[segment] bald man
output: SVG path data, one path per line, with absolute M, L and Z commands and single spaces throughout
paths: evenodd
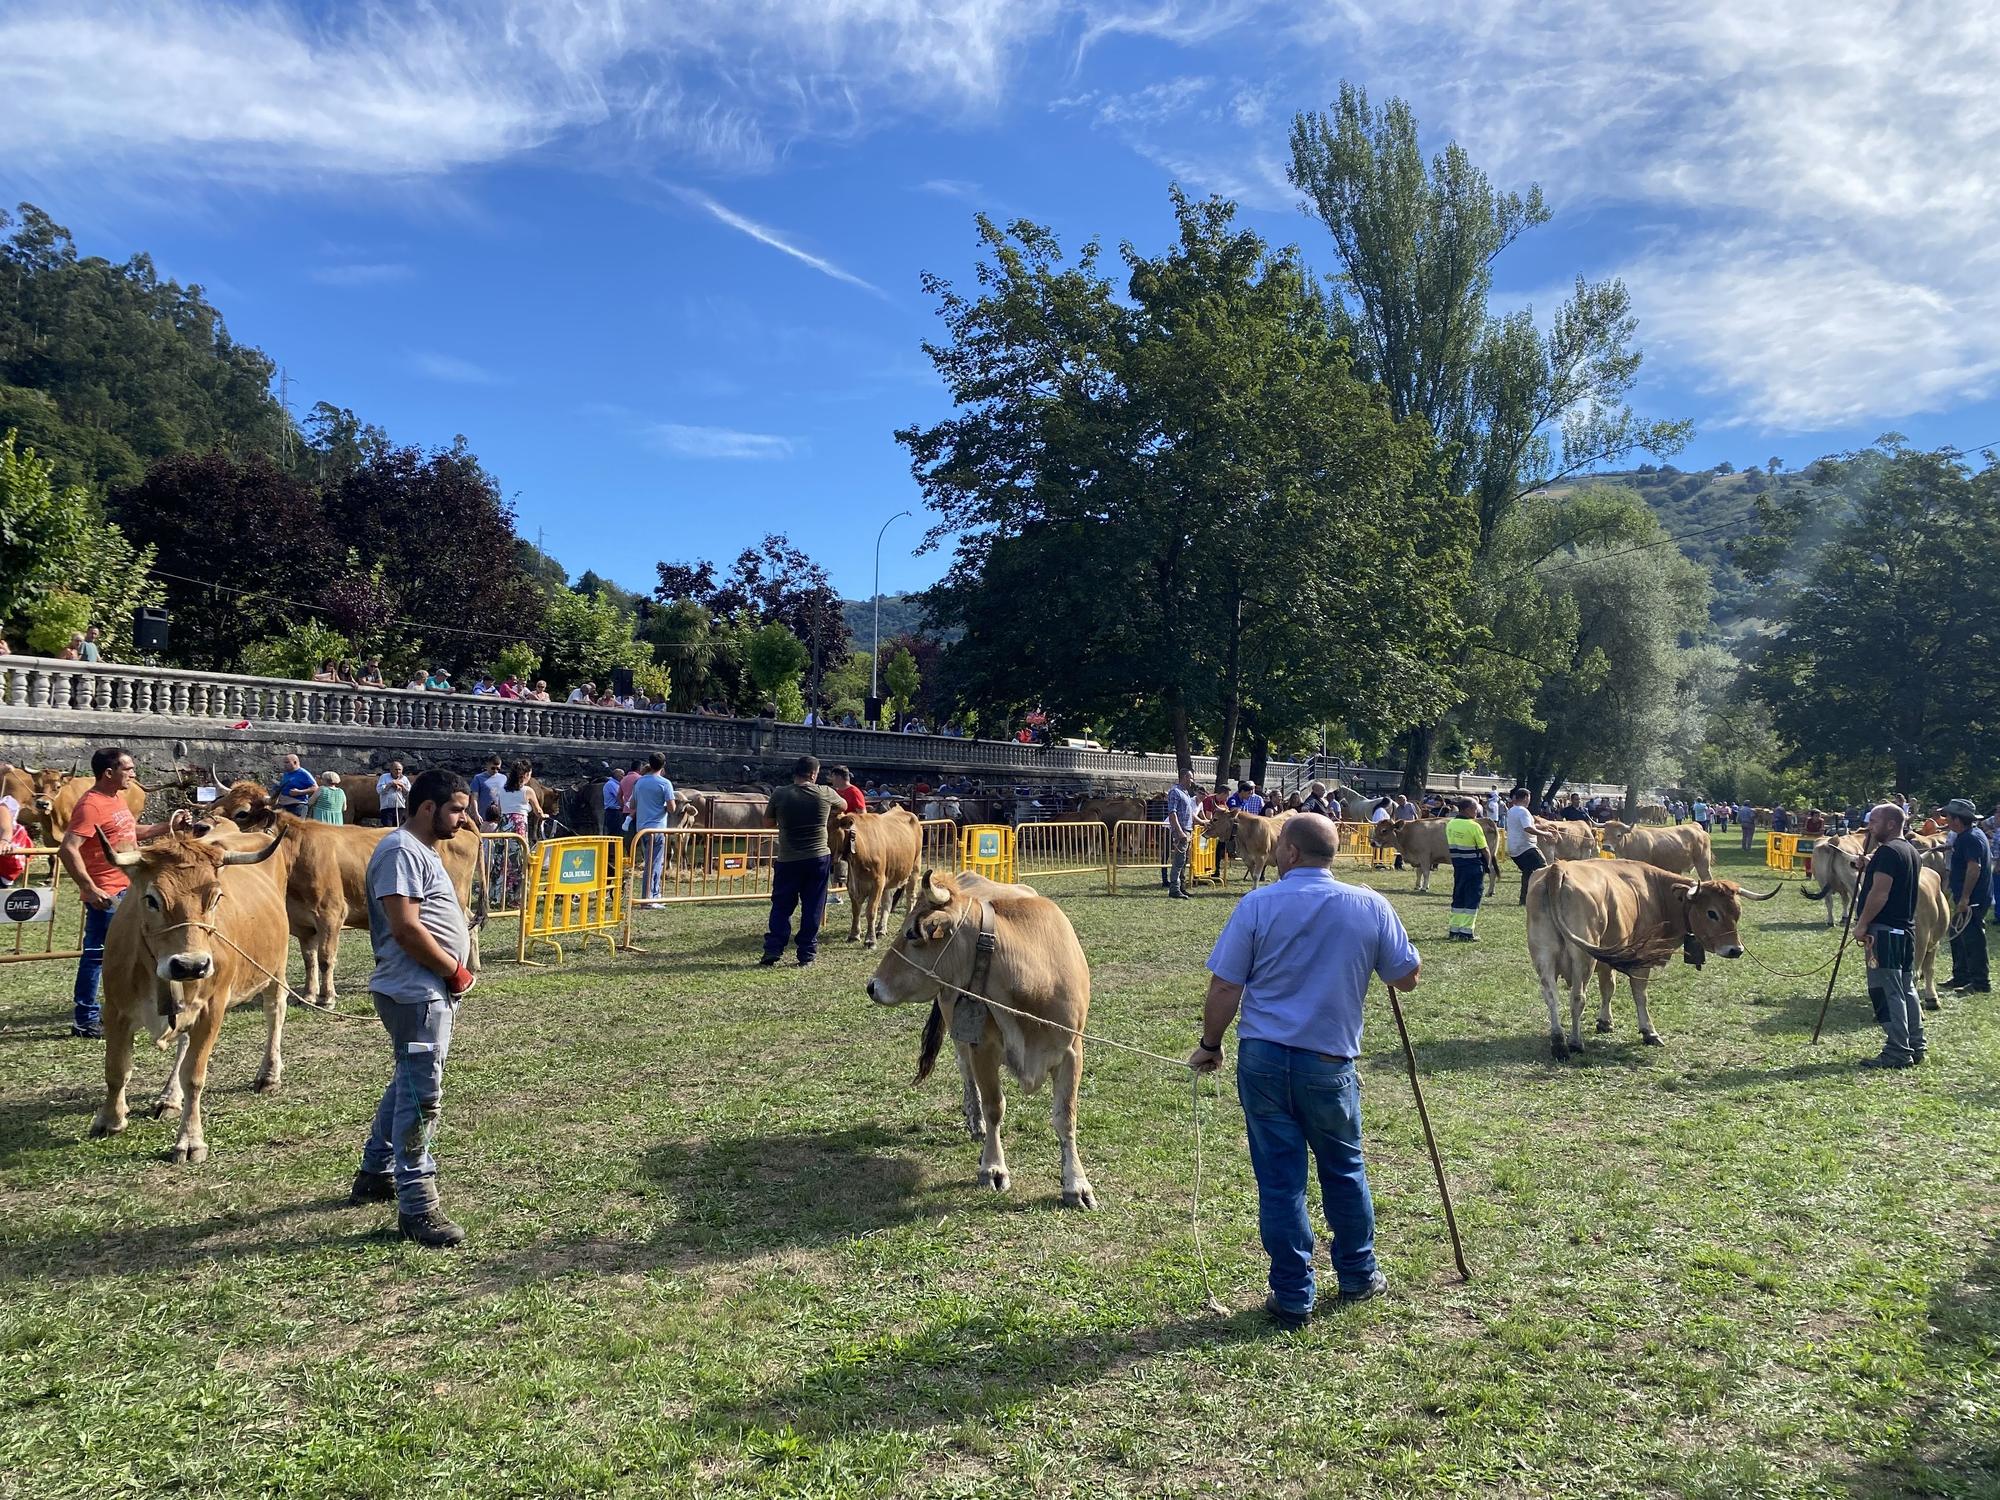
M 1373 890 L 1336 881 L 1329 870 L 1339 840 L 1336 825 L 1324 815 L 1301 813 L 1283 825 L 1275 852 L 1279 880 L 1248 892 L 1237 905 L 1207 961 L 1211 973 L 1198 1047 L 1188 1060 L 1196 1071 L 1213 1071 L 1221 1065 L 1224 1032 L 1237 1019 L 1239 1038 L 1238 1086 L 1259 1193 L 1260 1236 L 1271 1262 L 1266 1313 L 1284 1329 L 1304 1325 L 1315 1305 L 1314 1240 L 1305 1203 L 1309 1157 L 1317 1163 L 1341 1303 L 1367 1300 L 1386 1288 L 1374 1254 L 1374 1212 L 1362 1153 L 1358 1079 L 1353 1068 L 1361 1046 L 1363 1005 L 1372 977 L 1406 992 L 1417 985 L 1421 959 L 1388 900 Z

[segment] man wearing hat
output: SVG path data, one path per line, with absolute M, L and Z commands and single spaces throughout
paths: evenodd
M 1920 1004 L 1913 981 L 1915 916 L 1919 886 L 1919 861 L 1914 847 L 1905 836 L 1906 812 L 1893 801 L 1876 805 L 1868 814 L 1868 835 L 1872 853 L 1866 856 L 1856 896 L 1854 927 L 1861 932 L 1867 958 L 1867 984 L 1873 1011 L 1886 1036 L 1882 1053 L 1863 1062 L 1869 1068 L 1906 1068 L 1924 1060 L 1926 1041 Z
M 1984 920 L 1993 903 L 1992 850 L 1986 835 L 1978 825 L 1977 807 L 1967 798 L 1954 798 L 1943 809 L 1953 833 L 1946 893 L 1953 906 L 1952 926 L 1955 935 L 1952 940 L 1953 976 L 1945 988 L 1971 993 L 1988 993 L 1990 989 Z

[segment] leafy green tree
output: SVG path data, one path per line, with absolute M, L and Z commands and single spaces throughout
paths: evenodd
M 788 685 L 794 694 L 798 693 L 800 680 L 809 663 L 809 654 L 803 643 L 782 623 L 773 621 L 758 628 L 749 636 L 745 658 L 751 682 L 766 700 L 780 701 L 781 707 L 790 700 L 784 691 Z
M 59 656 L 76 636 L 84 632 L 92 620 L 92 602 L 87 596 L 64 589 L 52 589 L 38 596 L 25 612 L 28 624 L 26 643 L 33 653 L 49 657 Z
M 636 669 L 651 659 L 630 634 L 630 621 L 610 600 L 602 596 L 590 596 L 565 588 L 548 591 L 539 612 L 543 645 L 541 674 L 550 681 L 552 694 L 589 680 L 604 689 L 614 668 L 622 666 Z
M 1518 633 L 1524 617 L 1486 585 L 1502 525 L 1523 500 L 1570 476 L 1620 461 L 1639 449 L 1666 456 L 1686 444 L 1690 423 L 1640 421 L 1626 401 L 1640 365 L 1628 292 L 1616 278 L 1591 284 L 1580 278 L 1543 333 L 1528 308 L 1498 318 L 1488 311 L 1492 264 L 1518 237 L 1551 217 L 1537 187 L 1523 195 L 1498 192 L 1454 142 L 1426 163 L 1413 114 L 1402 100 L 1371 108 L 1365 91 L 1346 83 L 1329 114 L 1301 113 L 1292 123 L 1290 179 L 1328 230 L 1340 262 L 1334 318 L 1365 378 L 1379 382 L 1395 417 L 1427 421 L 1439 444 L 1447 490 L 1474 500 L 1474 586 L 1460 603 L 1467 644 L 1456 660 L 1464 674 L 1479 671 L 1481 655 L 1496 654 L 1513 664 L 1511 713 L 1533 720 L 1529 696 L 1540 668 L 1574 656 L 1561 639 Z M 1412 727 L 1406 743 L 1405 786 L 1422 788 L 1441 723 L 1434 714 Z M 1546 624 L 1547 611 L 1530 607 L 1524 622 Z
M 725 642 L 717 637 L 714 618 L 707 608 L 690 597 L 655 606 L 639 626 L 640 636 L 672 675 L 671 705 L 683 713 L 714 697 L 728 695 L 728 684 L 739 674 L 740 663 L 726 657 Z
M 1461 510 L 1437 494 L 1422 426 L 1396 422 L 1354 371 L 1297 259 L 1234 227 L 1232 206 L 1174 195 L 1178 242 L 1157 259 L 1124 247 L 1129 282 L 1122 299 L 1100 272 L 1094 243 L 1067 265 L 1055 237 L 1035 224 L 976 221 L 987 252 L 975 298 L 929 276 L 949 338 L 926 347 L 959 408 L 948 421 L 898 433 L 937 519 L 926 544 L 956 537 L 953 568 L 926 601 L 935 624 L 964 632 L 946 654 L 946 676 L 959 703 L 1002 718 L 1039 704 L 1066 722 L 1105 719 L 1133 736 L 1167 735 L 1186 765 L 1204 727 L 1227 747 L 1251 715 L 1291 724 L 1350 714 L 1416 715 L 1443 704 L 1439 663 L 1456 640 L 1448 602 L 1462 580 Z M 1354 586 L 1354 558 L 1370 559 L 1367 586 Z
M 892 705 L 892 721 L 900 725 L 911 712 L 922 682 L 915 656 L 906 648 L 900 647 L 886 658 L 882 672 L 882 684 L 886 689 Z
M 244 669 L 256 675 L 309 680 L 326 660 L 346 660 L 353 655 L 353 644 L 344 636 L 315 618 L 292 621 L 280 632 L 251 643 L 243 652 Z
M 541 660 L 541 654 L 535 647 L 524 641 L 517 641 L 504 647 L 496 654 L 493 665 L 494 673 L 501 679 L 511 675 L 524 682 L 532 682 L 537 675 Z
M 68 581 L 72 565 L 90 521 L 88 506 L 83 494 L 76 489 L 58 490 L 52 482 L 52 466 L 32 449 L 18 446 L 18 434 L 10 430 L 0 440 L 0 623 L 16 618 L 51 590 Z
M 1916 452 L 1893 445 L 1870 450 L 1825 468 L 1822 485 L 1760 503 L 1760 530 L 1767 542 L 1752 558 L 1779 596 L 1778 629 L 1751 671 L 1750 682 L 1790 749 L 1784 763 L 1848 782 L 1892 779 L 1895 789 L 1917 798 L 1991 793 L 2000 775 L 2000 576 L 1993 566 L 1993 540 L 2000 535 L 2000 465 L 1973 469 L 1954 451 Z M 1852 505 L 1796 581 L 1788 585 L 1778 570 L 1796 539 L 1827 525 L 1828 491 L 1844 487 Z

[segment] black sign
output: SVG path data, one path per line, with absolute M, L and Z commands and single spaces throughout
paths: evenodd
M 9 921 L 18 923 L 35 921 L 41 912 L 41 892 L 28 888 L 16 888 L 5 893 L 4 898 L 0 898 L 0 915 Z

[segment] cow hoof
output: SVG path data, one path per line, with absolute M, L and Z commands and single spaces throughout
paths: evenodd
M 125 1128 L 125 1121 L 121 1119 L 116 1120 L 100 1115 L 93 1119 L 88 1132 L 89 1138 L 97 1139 L 121 1133 Z
M 1072 1191 L 1064 1192 L 1061 1196 L 1060 1202 L 1062 1207 L 1095 1211 L 1099 1206 L 1093 1190 L 1089 1185 L 1085 1184 Z
M 1009 1174 L 1003 1169 L 982 1169 L 979 1175 L 978 1182 L 980 1186 L 990 1187 L 996 1193 L 1004 1193 L 1008 1191 L 1010 1184 Z
M 199 1165 L 206 1161 L 208 1153 L 205 1144 L 177 1142 L 170 1153 L 170 1161 L 176 1165 Z
M 151 1117 L 157 1119 L 180 1114 L 182 1109 L 179 1104 L 162 1101 L 156 1101 L 151 1108 Z
M 1941 1010 L 1941 1002 L 1935 999 L 1925 999 L 1922 1003 L 1922 1009 L 1929 1012 L 1936 1012 Z
M 1643 1044 L 1649 1046 L 1664 1046 L 1664 1040 L 1657 1032 L 1646 1032 L 1641 1034 Z
M 1563 1037 L 1551 1037 L 1550 1048 L 1552 1058 L 1557 1061 L 1564 1061 L 1568 1054 L 1568 1047 Z
M 260 1094 L 268 1094 L 276 1092 L 280 1086 L 280 1081 L 277 1077 L 261 1075 L 253 1081 L 253 1092 Z
M 877 948 L 877 942 L 871 938 L 864 944 L 865 948 L 872 951 Z
M 1601 1034 L 1609 1034 L 1613 1029 L 1612 1023 L 1607 1020 L 1599 1020 L 1596 1025 L 1596 1031 Z

